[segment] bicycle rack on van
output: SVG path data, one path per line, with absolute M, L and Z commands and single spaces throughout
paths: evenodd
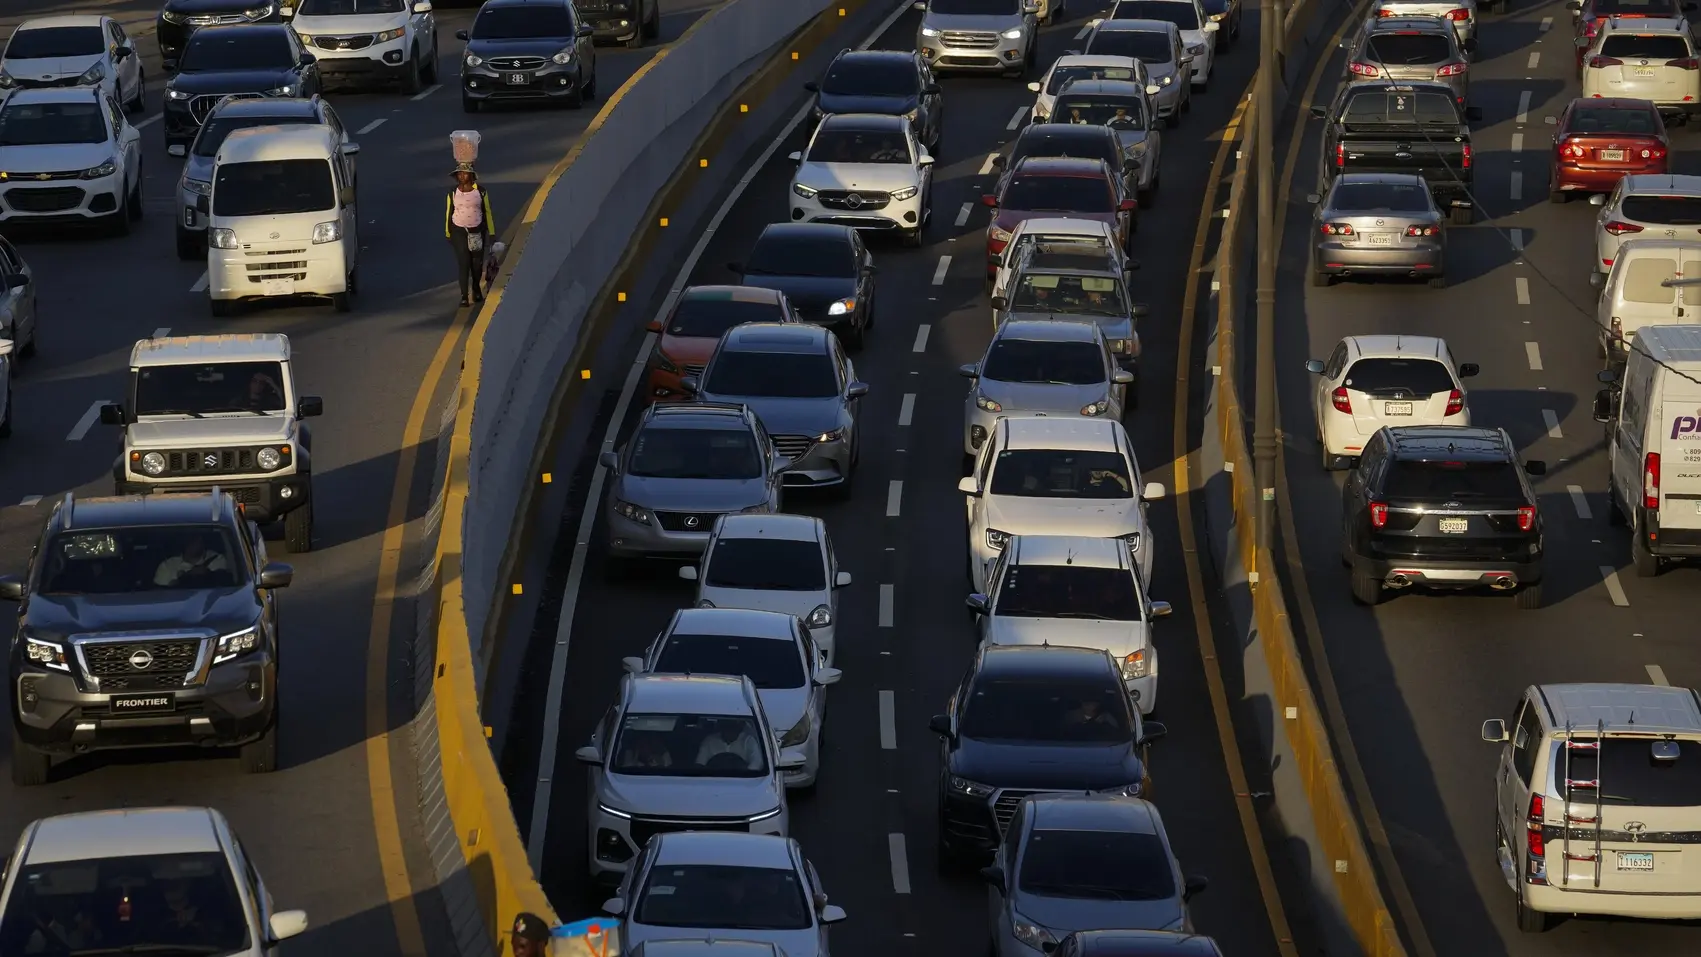
M 1594 866 L 1594 886 L 1599 889 L 1601 883 L 1603 791 L 1600 778 L 1602 744 L 1605 737 L 1604 720 L 1598 720 L 1593 740 L 1576 740 L 1577 731 L 1568 720 L 1563 737 L 1565 752 L 1563 771 L 1563 855 L 1566 862 L 1561 875 L 1562 886 L 1569 885 L 1569 861 L 1591 861 Z M 1592 825 L 1594 830 L 1594 848 L 1592 854 L 1572 854 L 1571 849 L 1572 824 Z M 1595 795 L 1593 817 L 1579 817 L 1572 813 L 1574 793 L 1578 790 L 1592 790 Z M 1580 752 L 1593 760 L 1594 766 L 1591 778 L 1580 779 L 1573 776 L 1572 761 L 1575 752 Z

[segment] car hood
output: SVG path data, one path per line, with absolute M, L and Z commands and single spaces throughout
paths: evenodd
M 1032 534 L 1063 536 L 1118 537 L 1140 530 L 1139 499 L 1093 499 L 1020 497 L 988 494 L 982 500 L 987 525 L 1013 535 Z
M 857 281 L 851 277 L 823 277 L 783 276 L 763 274 L 749 274 L 744 277 L 742 285 L 776 290 L 785 293 L 797 311 L 819 317 L 830 303 L 856 295 Z
M 73 635 L 143 631 L 167 631 L 174 634 L 197 634 L 207 637 L 231 633 L 252 626 L 259 617 L 259 605 L 252 589 L 245 587 L 223 589 L 167 590 L 109 595 L 58 596 L 38 594 L 30 595 L 22 626 L 36 637 L 57 641 Z
M 663 335 L 658 342 L 658 347 L 661 353 L 677 363 L 697 365 L 706 365 L 719 343 L 719 338 L 676 336 Z
M 904 115 L 919 106 L 919 96 L 915 94 L 903 95 L 869 95 L 822 92 L 818 94 L 816 105 L 822 112 L 832 114 L 861 114 Z
M 292 82 L 297 78 L 292 68 L 284 67 L 260 68 L 179 72 L 168 82 L 168 88 L 187 94 L 215 94 L 264 92 Z
M 1023 17 L 1017 13 L 983 14 L 962 14 L 952 15 L 935 13 L 930 10 L 924 16 L 922 25 L 943 31 L 1001 31 L 1023 25 L 1024 21 Z
M 705 394 L 702 401 L 744 404 L 755 413 L 770 435 L 816 435 L 839 428 L 841 424 L 842 401 L 837 397 L 820 398 L 784 398 L 713 396 Z
M 758 696 L 771 727 L 776 735 L 776 740 L 796 725 L 802 718 L 808 703 L 810 689 L 806 686 L 792 689 L 758 689 Z
M 1092 900 L 1046 897 L 1019 892 L 1013 906 L 1023 916 L 1044 926 L 1057 940 L 1072 932 L 1112 927 L 1134 930 L 1181 930 L 1185 919 L 1185 909 L 1178 896 L 1162 900 L 1126 901 Z
M 529 56 L 550 57 L 571 45 L 573 39 L 560 37 L 543 37 L 539 38 L 494 39 L 476 39 L 469 41 L 466 47 L 467 52 L 484 58 L 516 56 Z
M 779 805 L 781 800 L 772 775 L 750 778 L 720 777 L 679 777 L 663 775 L 631 775 L 608 772 L 603 776 L 600 799 L 614 808 L 642 816 L 673 817 L 741 817 L 761 814 Z
M 19 59 L 5 59 L 4 63 L 5 71 L 19 80 L 49 80 L 79 76 L 88 70 L 91 65 L 104 60 L 103 54 L 95 53 L 77 56 Z
M 265 416 L 249 415 L 211 416 L 199 419 L 189 418 L 173 418 L 135 422 L 128 426 L 127 433 L 130 447 L 148 449 L 245 444 L 262 444 L 292 440 L 295 432 L 294 420 L 280 413 Z
M 1000 321 L 1021 320 L 1046 320 L 1092 322 L 1098 326 L 1106 338 L 1112 340 L 1135 338 L 1134 325 L 1131 317 L 1080 314 L 1049 310 L 1037 311 L 1025 307 L 1007 312 Z
M 1143 146 L 1151 139 L 1151 135 L 1148 131 L 1140 130 L 1119 129 L 1115 131 L 1120 144 L 1125 151 L 1130 151 Z
M 891 192 L 904 187 L 916 185 L 919 176 L 917 168 L 905 164 L 857 163 L 815 163 L 805 162 L 797 171 L 794 181 L 819 189 L 865 189 Z
M 1114 621 L 1050 618 L 1020 618 L 995 615 L 988 618 L 988 638 L 995 645 L 1037 645 L 1042 643 L 1058 646 L 1104 649 L 1118 659 L 1149 646 L 1148 626 L 1143 622 Z
M 1107 383 L 1088 385 L 1057 385 L 1041 383 L 1018 383 L 983 379 L 978 383 L 981 394 L 998 402 L 1007 414 L 1033 413 L 1067 415 L 1079 415 L 1082 408 L 1105 397 L 1109 387 Z
M 395 13 L 316 16 L 302 16 L 298 14 L 291 22 L 291 26 L 299 34 L 310 36 L 324 34 L 341 36 L 378 33 L 401 26 L 411 17 L 411 12 L 405 11 Z
M 950 773 L 995 787 L 1074 792 L 1120 787 L 1142 780 L 1142 765 L 1131 742 L 1106 745 L 1029 744 L 981 741 L 963 738 L 950 756 Z
M 805 617 L 822 604 L 831 605 L 830 593 L 826 591 L 800 591 L 761 589 L 746 589 L 705 586 L 699 590 L 698 599 L 710 601 L 716 608 L 733 608 L 773 612 Z M 773 722 L 779 728 L 780 722 L 776 718 Z
M 619 498 L 647 509 L 669 511 L 712 513 L 731 512 L 765 503 L 768 499 L 767 485 L 763 478 L 739 479 L 682 479 L 647 477 L 623 474 L 616 494 Z
M 13 178 L 22 178 L 32 173 L 84 170 L 98 166 L 114 158 L 115 149 L 111 143 L 87 143 L 0 147 L 0 167 Z
M 649 941 L 675 941 L 684 938 L 699 941 L 706 939 L 748 941 L 774 944 L 782 957 L 821 957 L 820 931 L 815 926 L 799 930 L 766 930 L 723 928 L 687 928 L 643 925 L 629 918 L 621 920 L 617 926 L 619 939 L 618 954 L 633 954 L 640 944 Z

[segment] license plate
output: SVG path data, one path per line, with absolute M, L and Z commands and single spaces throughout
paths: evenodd
M 142 694 L 115 695 L 110 698 L 109 707 L 114 715 L 133 714 L 144 714 L 168 712 L 175 710 L 175 700 L 173 695 L 168 693 Z
M 1410 402 L 1384 402 L 1384 414 L 1391 416 L 1409 416 L 1413 414 L 1413 404 Z
M 1701 501 L 1696 501 L 1696 513 L 1701 515 Z
M 1633 71 L 1633 75 L 1638 78 L 1652 78 L 1656 75 L 1654 69 L 1650 67 L 1636 67 Z
M 1468 529 L 1468 520 L 1464 518 L 1442 518 L 1438 523 L 1440 531 L 1444 533 L 1465 533 Z
M 1654 856 L 1652 852 L 1620 852 L 1616 854 L 1618 871 L 1651 871 L 1655 869 L 1654 862 Z
M 294 279 L 289 278 L 264 279 L 261 284 L 263 294 L 269 296 L 286 296 L 294 294 Z
M 1367 235 L 1369 244 L 1376 245 L 1392 245 L 1393 239 L 1392 234 L 1384 233 L 1371 233 Z
M 1598 151 L 1600 159 L 1604 161 L 1622 161 L 1625 157 L 1625 151 L 1621 149 L 1619 150 L 1610 150 L 1604 149 Z
M 506 75 L 506 82 L 511 85 L 525 85 L 528 81 L 528 75 L 521 73 L 511 73 Z

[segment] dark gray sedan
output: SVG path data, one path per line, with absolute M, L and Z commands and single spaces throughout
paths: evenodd
M 1442 213 L 1435 203 L 1428 185 L 1421 176 L 1411 174 L 1349 173 L 1336 177 L 1326 196 L 1310 195 L 1307 199 L 1318 207 L 1313 219 L 1312 286 L 1328 287 L 1336 278 L 1359 275 L 1402 276 L 1427 279 L 1430 286 L 1438 288 L 1445 286 L 1445 233 Z

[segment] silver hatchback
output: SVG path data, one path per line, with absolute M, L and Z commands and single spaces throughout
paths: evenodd
M 962 366 L 959 372 L 974 382 L 964 402 L 963 454 L 975 456 L 998 417 L 1006 415 L 1080 416 L 1121 420 L 1134 374 L 1117 366 L 1100 328 L 1094 323 L 1045 319 L 1011 320 L 998 327 L 981 361 Z

